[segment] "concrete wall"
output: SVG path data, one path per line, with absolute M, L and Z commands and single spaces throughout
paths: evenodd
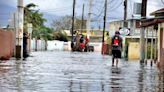
M 0 59 L 8 59 L 13 55 L 14 51 L 15 42 L 14 41 L 15 37 L 14 39 L 15 35 L 14 37 L 14 32 L 10 31 L 6 31 L 0 30 Z
M 48 41 L 48 45 L 47 50 L 60 50 L 60 51 L 64 50 L 64 42 L 63 41 L 59 41 L 53 40 L 55 41 Z
M 66 42 L 54 40 L 52 41 L 47 41 L 47 50 L 50 51 L 54 50 L 65 51 L 71 51 L 71 42 L 69 41 L 70 42 Z M 37 40 L 37 51 L 44 51 L 45 49 L 45 45 L 46 47 L 45 42 L 44 40 L 43 40 Z M 91 46 L 94 46 L 94 51 L 100 52 L 102 47 L 102 43 L 101 42 L 99 43 L 90 43 Z M 36 42 L 34 38 L 32 41 L 31 39 L 31 47 L 32 51 L 35 51 L 36 46 Z
M 71 41 L 67 42 L 64 42 L 64 49 L 62 50 L 67 51 L 71 51 Z
M 47 41 L 47 50 L 51 51 L 52 50 L 64 50 L 64 42 L 62 41 L 52 40 L 54 41 Z M 37 45 L 37 51 L 44 51 L 46 47 L 45 48 L 46 44 L 44 40 L 37 40 L 37 42 L 34 38 L 32 41 L 31 39 L 31 50 L 34 51 L 35 51 Z M 68 43 L 67 45 L 69 45 Z
M 31 50 L 33 51 L 37 48 L 37 51 L 41 51 L 45 50 L 45 41 L 43 40 L 37 40 L 37 42 L 34 38 L 32 41 L 31 39 Z M 37 46 L 38 47 L 36 47 L 36 46 Z
M 139 60 L 140 56 L 140 51 L 139 53 L 140 49 L 140 46 L 138 42 L 131 42 L 129 43 L 128 52 L 128 60 Z

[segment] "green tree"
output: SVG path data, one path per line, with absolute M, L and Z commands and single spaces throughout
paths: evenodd
M 53 40 L 53 33 L 52 35 L 53 31 L 53 30 L 47 27 L 42 27 L 38 30 L 40 30 L 39 33 L 40 31 L 39 35 L 40 33 L 40 38 L 43 38 L 45 42 L 45 50 L 47 50 L 47 41 L 49 40 Z
M 32 3 L 29 4 L 24 7 L 24 32 L 27 32 L 27 25 L 28 23 L 32 23 L 33 27 L 32 37 L 35 38 L 36 38 L 36 43 L 37 43 L 37 39 L 43 38 L 45 40 L 46 46 L 45 46 L 46 48 L 44 49 L 47 49 L 47 40 L 52 40 L 53 36 L 52 31 L 53 30 L 49 28 L 44 26 L 44 22 L 46 22 L 46 20 L 47 19 L 43 18 L 43 14 L 38 11 L 40 10 L 34 10 L 35 6 L 36 7 L 38 6 Z M 37 49 L 37 44 L 36 45 L 36 51 Z
M 40 33 L 40 37 L 47 41 L 48 40 L 53 40 L 53 30 L 47 27 L 42 27 L 38 30 L 40 30 L 39 33 L 40 31 L 39 35 Z
M 35 33 L 34 35 L 33 33 L 33 37 L 39 38 L 37 37 L 40 35 L 36 34 L 37 33 L 38 33 L 40 32 L 36 32 L 34 31 L 39 31 L 40 28 L 44 27 L 44 22 L 46 22 L 46 20 L 47 19 L 43 18 L 43 14 L 38 11 L 40 10 L 34 10 L 35 6 L 36 7 L 38 6 L 32 3 L 29 4 L 24 7 L 24 31 L 27 32 L 27 25 L 28 23 L 32 23 L 33 27 L 33 32 L 35 32 Z

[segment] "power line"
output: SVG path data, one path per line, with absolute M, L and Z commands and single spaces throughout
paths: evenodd
M 42 10 L 40 11 L 47 12 L 51 12 L 62 11 L 66 11 L 72 9 L 70 8 L 62 8 L 60 9 L 56 9 L 46 10 Z
M 60 10 L 48 11 L 41 11 L 44 12 L 50 12 L 48 13 L 56 12 L 54 13 L 58 12 L 56 13 L 62 12 L 66 12 L 72 10 L 70 9 L 68 10 Z
M 113 11 L 119 7 L 123 4 L 123 1 L 121 0 L 121 1 L 116 7 L 111 9 L 110 11 Z
M 102 14 L 104 10 L 105 6 L 103 5 L 104 6 L 100 6 L 102 7 L 101 11 L 98 15 L 97 17 L 100 17 Z M 107 8 L 111 9 L 112 5 L 111 7 L 109 4 L 113 5 L 111 3 L 115 2 L 112 0 L 110 1 L 106 4 L 110 7 Z M 99 12 L 100 10 L 99 9 L 101 8 L 96 8 Z M 99 3 L 102 5 L 103 2 Z M 95 8 L 94 7 L 94 9 L 95 9 Z
M 123 1 L 121 0 L 121 1 L 117 6 L 113 8 L 109 8 L 109 11 L 113 11 L 119 7 L 123 4 Z M 102 17 L 104 7 L 103 7 L 100 13 L 95 17 L 92 19 L 100 19 L 98 18 Z M 112 2 L 112 1 L 109 3 L 108 1 L 108 4 L 113 3 Z
M 51 13 L 55 12 L 53 13 L 59 13 L 57 14 L 61 13 L 59 14 L 64 13 L 70 13 L 71 15 L 72 8 L 71 7 L 73 6 L 68 7 L 70 6 L 66 7 L 65 7 L 53 9 L 41 10 L 41 12 Z M 75 5 L 76 9 L 81 8 L 77 6 L 76 6 Z
M 65 7 L 53 9 L 41 10 L 43 12 L 55 12 L 68 11 L 72 9 L 71 7 L 73 6 L 67 6 L 69 7 Z M 78 6 L 76 9 L 79 8 Z
M 164 3 L 164 1 L 162 0 L 161 1 L 163 5 Z
M 98 15 L 99 16 L 94 17 L 99 19 L 100 17 L 101 16 L 102 16 L 104 10 L 103 10 L 105 6 L 104 6 L 101 11 Z
M 130 4 L 130 8 L 126 8 L 129 9 L 131 14 L 132 14 L 132 18 L 133 16 L 133 10 L 131 9 L 133 9 L 132 5 L 132 1 L 130 0 L 129 0 Z

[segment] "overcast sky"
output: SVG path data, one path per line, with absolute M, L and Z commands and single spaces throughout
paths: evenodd
M 56 16 L 72 15 L 72 6 L 73 0 L 24 0 L 24 6 L 29 3 L 33 3 L 39 6 L 38 7 L 37 9 L 40 9 L 41 13 L 42 11 L 43 13 L 48 20 L 48 25 L 52 22 L 53 18 L 56 18 Z M 15 11 L 17 3 L 17 0 L 0 0 L 0 26 L 4 26 L 7 25 L 9 19 L 13 12 Z M 107 22 L 118 19 L 123 19 L 123 0 L 108 0 L 108 10 L 107 15 L 108 19 Z M 92 0 L 92 19 L 96 21 L 97 25 L 98 25 L 97 19 L 101 21 L 99 22 L 103 22 L 103 14 L 104 8 L 103 10 L 104 4 L 104 0 Z M 158 9 L 163 8 L 164 8 L 164 3 L 160 2 L 163 0 L 148 0 L 147 12 L 147 16 L 149 16 L 150 13 Z M 76 16 L 80 16 L 83 3 L 85 4 L 85 18 L 87 18 L 88 6 L 87 8 L 88 2 L 88 0 L 76 0 Z M 136 2 L 141 2 L 141 0 L 128 0 L 128 6 L 129 4 L 128 13 L 128 17 L 130 18 L 133 12 L 132 13 L 133 3 Z M 96 25 L 95 23 L 92 25 Z

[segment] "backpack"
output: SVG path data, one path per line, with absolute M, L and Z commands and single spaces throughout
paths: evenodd
M 82 36 L 80 39 L 80 43 L 83 43 L 84 39 Z
M 119 46 L 119 37 L 117 36 L 115 36 L 113 40 L 113 46 Z

